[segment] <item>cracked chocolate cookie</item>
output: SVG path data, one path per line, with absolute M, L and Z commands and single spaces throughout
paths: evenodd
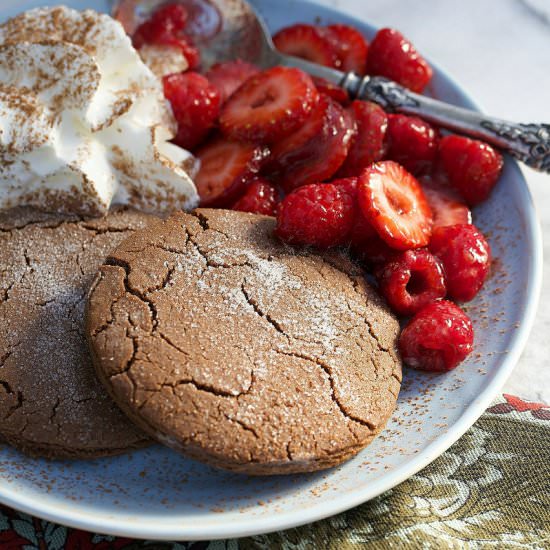
M 95 375 L 84 334 L 84 312 L 87 292 L 99 266 L 112 249 L 135 230 L 144 228 L 151 217 L 137 212 L 120 211 L 98 220 L 83 221 L 77 218 L 61 218 L 32 210 L 19 208 L 0 215 L 0 437 L 27 453 L 55 458 L 87 458 L 115 454 L 147 443 L 147 437 L 131 424 L 109 397 Z
M 320 255 L 288 248 L 273 237 L 275 219 L 241 212 L 203 209 L 191 214 L 179 213 L 133 234 L 111 253 L 96 278 L 89 295 L 86 329 L 98 374 L 112 396 L 133 421 L 160 442 L 214 466 L 250 474 L 280 474 L 311 471 L 334 466 L 358 453 L 381 431 L 395 407 L 401 379 L 401 365 L 396 348 L 399 324 L 360 272 L 344 255 Z

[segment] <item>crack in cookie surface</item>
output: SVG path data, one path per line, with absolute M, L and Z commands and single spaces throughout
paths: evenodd
M 77 217 L 62 218 L 30 209 L 18 208 L 0 215 L 0 252 L 5 266 L 0 275 L 0 379 L 5 383 L 0 386 L 0 435 L 10 443 L 32 454 L 45 455 L 53 458 L 102 456 L 143 445 L 148 438 L 133 427 L 110 399 L 96 377 L 87 348 L 84 326 L 84 312 L 87 291 L 97 269 L 112 247 L 146 224 L 150 217 L 142 214 L 120 211 L 101 219 L 85 221 Z
M 342 255 L 322 255 L 290 249 L 272 237 L 274 222 L 271 218 L 221 210 L 199 210 L 191 214 L 178 213 L 165 221 L 158 221 L 126 240 L 109 256 L 89 297 L 87 327 L 99 376 L 131 419 L 156 438 L 190 456 L 227 468 L 252 473 L 282 473 L 313 470 L 338 463 L 359 451 L 381 430 L 394 408 L 402 369 L 396 349 L 399 324 L 362 277 L 361 271 Z

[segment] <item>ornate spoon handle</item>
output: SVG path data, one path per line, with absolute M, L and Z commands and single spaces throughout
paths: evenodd
M 381 77 L 361 77 L 353 73 L 347 73 L 340 84 L 354 97 L 369 100 L 377 103 L 387 110 L 401 112 L 406 114 L 417 115 L 433 123 L 469 136 L 479 138 L 505 151 L 534 169 L 550 173 L 550 124 L 524 124 L 505 121 L 416 94 L 389 80 Z

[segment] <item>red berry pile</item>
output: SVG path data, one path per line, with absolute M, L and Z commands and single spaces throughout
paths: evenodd
M 351 101 L 345 90 L 320 79 L 314 79 L 296 68 L 274 67 L 263 71 L 241 60 L 216 65 L 203 74 L 191 71 L 164 76 L 164 89 L 178 124 L 176 143 L 193 151 L 202 164 L 195 181 L 203 205 L 277 216 L 276 236 L 294 246 L 346 247 L 373 273 L 380 291 L 397 315 L 411 318 L 399 337 L 402 357 L 409 366 L 434 372 L 454 369 L 472 350 L 474 336 L 471 321 L 454 301 L 471 301 L 483 286 L 490 270 L 491 254 L 487 240 L 473 224 L 470 208 L 487 199 L 501 174 L 503 162 L 501 155 L 486 143 L 455 135 L 442 135 L 439 129 L 420 118 L 385 112 L 379 105 L 364 101 Z M 422 92 L 430 82 L 433 70 L 404 35 L 393 29 L 381 29 L 369 45 L 359 31 L 347 25 L 320 26 L 299 24 L 278 31 L 273 42 L 282 52 L 346 71 L 386 76 L 416 92 Z M 136 30 L 132 40 L 138 48 L 145 44 L 178 46 L 187 58 L 191 69 L 200 69 L 200 55 L 193 45 L 192 18 L 181 3 L 164 5 Z

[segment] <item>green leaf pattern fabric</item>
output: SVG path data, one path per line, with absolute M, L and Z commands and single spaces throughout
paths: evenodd
M 235 540 L 188 543 L 162 543 L 115 538 L 68 529 L 0 507 L 0 548 L 4 548 L 1 541 L 13 541 L 9 549 L 36 548 L 43 550 L 59 550 L 70 547 L 71 541 L 78 541 L 78 548 L 87 549 L 102 548 L 180 550 L 298 550 L 315 549 L 342 550 L 359 548 L 378 550 L 408 548 L 447 550 L 521 549 L 550 550 L 550 407 L 505 395 L 492 405 L 473 427 L 445 453 L 426 468 L 397 487 L 361 506 L 326 520 L 287 531 Z

